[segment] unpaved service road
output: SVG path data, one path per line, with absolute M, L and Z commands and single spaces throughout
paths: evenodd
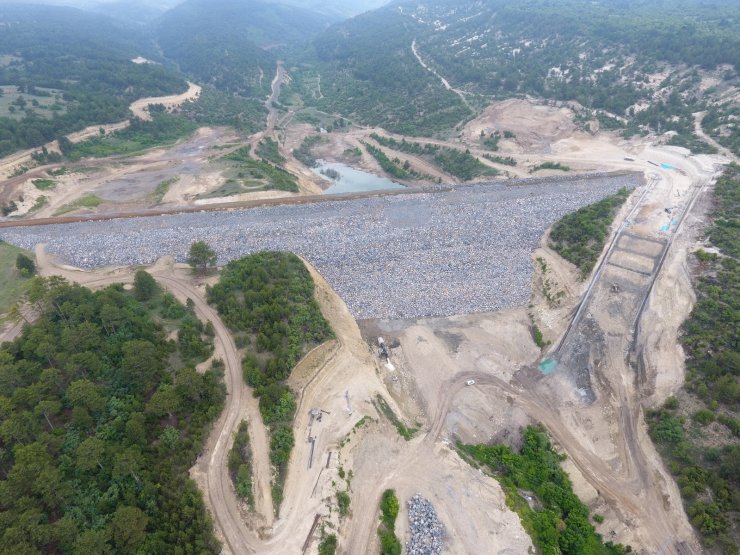
M 183 262 L 193 241 L 207 240 L 223 262 L 262 250 L 292 251 L 304 257 L 319 270 L 357 318 L 402 318 L 459 314 L 498 310 L 528 303 L 532 270 L 530 256 L 547 227 L 565 214 L 623 188 L 639 186 L 642 178 L 635 173 L 523 182 L 510 186 L 495 183 L 468 185 L 448 190 L 274 207 L 228 212 L 195 213 L 108 221 L 103 225 L 95 221 L 0 230 L 1 239 L 28 248 L 46 242 L 49 252 L 78 267 L 147 264 L 164 255 L 174 255 Z

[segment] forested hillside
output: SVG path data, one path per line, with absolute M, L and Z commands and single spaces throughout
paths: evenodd
M 58 278 L 38 279 L 29 290 L 29 298 L 41 315 L 17 340 L 0 347 L 0 552 L 10 554 L 71 553 L 79 554 L 126 553 L 216 553 L 220 551 L 200 494 L 188 474 L 211 423 L 222 409 L 225 391 L 217 369 L 199 375 L 192 366 L 209 355 L 208 330 L 173 296 L 161 293 L 150 275 L 142 271 L 131 294 L 118 285 L 94 293 Z M 177 332 L 177 341 L 167 340 L 164 326 Z
M 62 135 L 92 125 L 121 121 L 129 116 L 128 105 L 137 98 L 182 92 L 187 88 L 185 80 L 176 73 L 161 65 L 132 63 L 131 59 L 140 55 L 156 57 L 154 45 L 141 32 L 104 17 L 67 8 L 11 5 L 0 5 L 0 86 L 3 92 L 0 96 L 0 157 L 19 149 L 37 147 Z
M 321 77 L 321 90 L 313 98 L 320 109 L 354 118 L 360 123 L 377 124 L 398 132 L 411 135 L 429 135 L 438 129 L 451 127 L 473 114 L 454 93 L 444 89 L 440 82 L 417 62 L 411 50 L 411 42 L 414 36 L 425 31 L 425 26 L 392 9 L 388 8 L 365 14 L 333 27 L 314 41 L 316 60 Z
M 676 131 L 687 143 L 692 140 L 687 109 L 697 111 L 702 108 L 703 95 L 693 66 L 708 71 L 722 65 L 724 81 L 737 80 L 736 69 L 740 60 L 740 6 L 730 1 L 719 1 L 710 6 L 696 0 L 675 2 L 638 0 L 598 3 L 581 0 L 511 2 L 500 0 L 465 3 L 449 0 L 431 0 L 423 3 L 402 1 L 336 25 L 313 41 L 321 75 L 321 95 L 314 95 L 318 106 L 354 115 L 365 123 L 381 124 L 402 133 L 412 117 L 422 122 L 420 131 L 427 131 L 425 121 L 432 127 L 450 126 L 466 116 L 460 97 L 445 90 L 439 79 L 421 67 L 410 49 L 415 40 L 420 58 L 459 90 L 493 99 L 525 94 L 560 100 L 575 100 L 588 109 L 607 112 L 601 116 L 606 123 L 620 128 L 647 106 L 657 106 L 652 115 L 635 122 L 631 133 Z M 447 113 L 448 118 L 429 115 Z
M 181 70 L 193 76 L 201 82 L 231 93 L 247 96 L 265 95 L 269 92 L 278 53 L 283 53 L 286 49 L 305 43 L 328 26 L 332 18 L 295 7 L 248 0 L 243 1 L 231 0 L 188 0 L 163 15 L 156 23 L 155 35 L 165 55 L 179 64 Z

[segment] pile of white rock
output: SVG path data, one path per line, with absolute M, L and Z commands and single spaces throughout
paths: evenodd
M 438 555 L 442 553 L 444 542 L 444 527 L 438 519 L 433 506 L 430 502 L 419 494 L 415 494 L 407 503 L 411 538 L 405 549 L 405 555 Z

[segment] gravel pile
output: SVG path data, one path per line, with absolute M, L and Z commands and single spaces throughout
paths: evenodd
M 437 555 L 442 553 L 444 534 L 444 528 L 438 519 L 435 510 L 431 503 L 418 493 L 408 501 L 408 510 L 411 538 L 405 549 L 405 555 Z
M 47 243 L 47 251 L 74 266 L 86 268 L 114 265 L 150 264 L 163 255 L 171 255 L 184 262 L 191 242 L 205 240 L 218 252 L 220 264 L 261 250 L 283 250 L 298 253 L 314 265 L 343 299 L 356 318 L 415 318 L 492 311 L 525 305 L 529 300 L 532 265 L 530 256 L 547 228 L 565 214 L 624 188 L 638 185 L 635 175 L 541 180 L 536 184 L 521 182 L 514 186 L 497 183 L 460 186 L 450 191 L 432 191 L 298 205 L 287 205 L 226 212 L 207 212 L 32 227 L 0 229 L 0 239 L 29 249 L 40 243 Z

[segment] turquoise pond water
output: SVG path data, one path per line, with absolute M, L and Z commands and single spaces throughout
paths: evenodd
M 382 190 L 397 189 L 402 189 L 406 187 L 389 179 L 380 177 L 367 172 L 361 171 L 340 163 L 331 163 L 319 161 L 319 165 L 311 170 L 323 178 L 332 180 L 333 185 L 324 191 L 324 194 L 335 194 Z M 322 173 L 328 170 L 331 170 L 338 173 L 339 177 L 331 179 Z
M 550 374 L 558 367 L 558 363 L 555 359 L 546 358 L 540 363 L 538 367 L 541 372 L 546 375 Z

